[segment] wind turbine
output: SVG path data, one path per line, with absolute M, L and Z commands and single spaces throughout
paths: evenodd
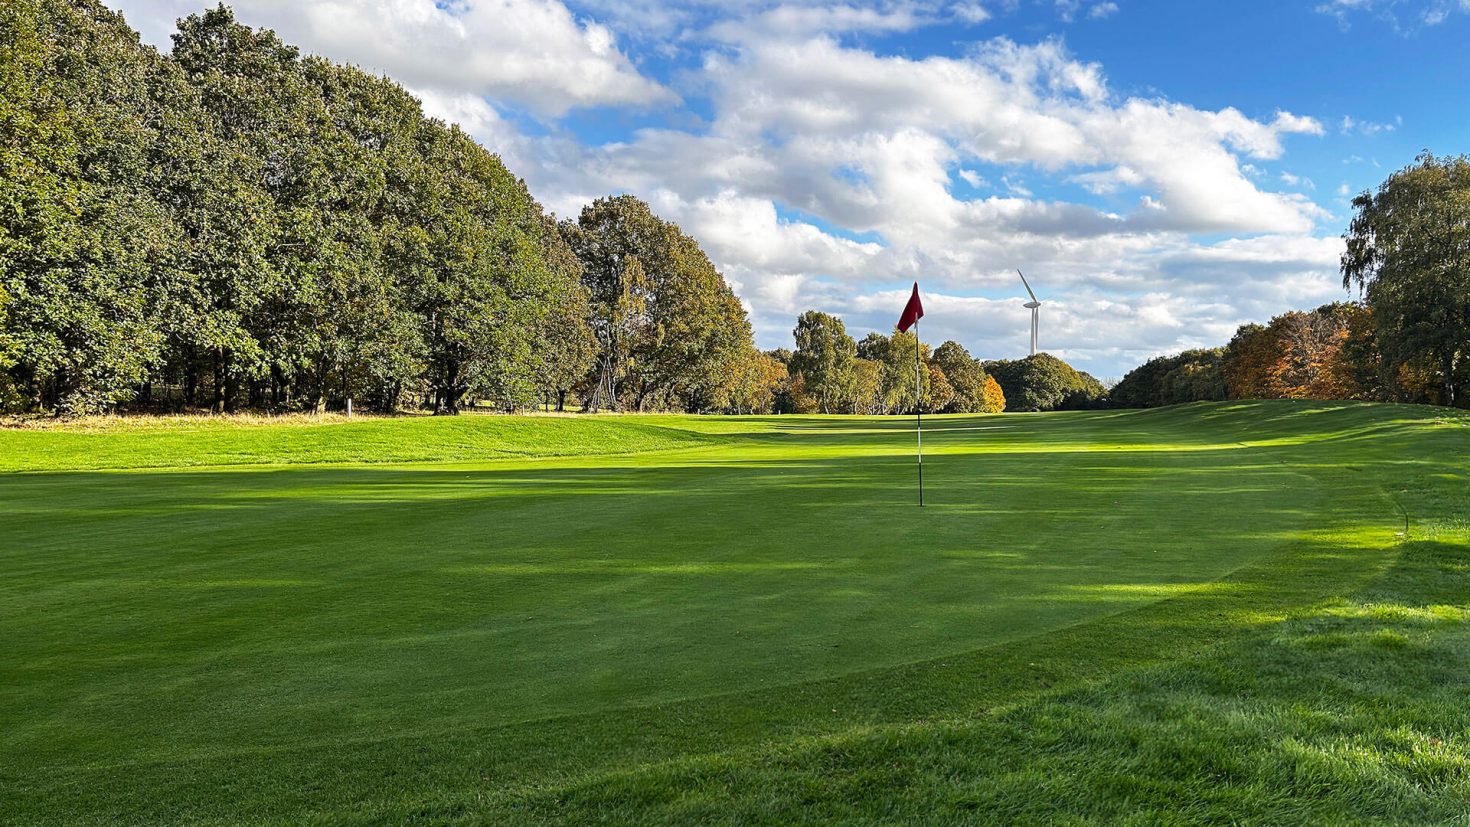
M 1036 355 L 1037 349 L 1039 310 L 1042 304 L 1036 297 L 1025 278 L 1023 273 L 1018 269 L 1018 274 L 1021 278 L 1026 289 L 1031 298 L 1030 302 L 1025 303 L 1025 307 L 1031 310 L 1030 349 L 1030 355 Z

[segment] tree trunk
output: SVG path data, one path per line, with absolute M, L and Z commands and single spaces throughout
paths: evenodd
M 556 412 L 565 412 L 565 403 L 567 391 L 563 390 L 559 390 L 557 393 L 557 397 Z
M 1446 353 L 1443 359 L 1444 383 L 1444 398 L 1441 403 L 1447 407 L 1454 407 L 1456 399 L 1456 384 L 1455 380 L 1456 356 L 1452 351 Z
M 213 364 L 212 401 L 211 408 L 216 413 L 222 413 L 224 409 L 223 357 L 222 352 L 216 348 L 214 353 Z
M 239 378 L 231 374 L 226 377 L 225 384 L 224 411 L 230 413 L 238 411 L 238 403 L 240 388 Z
M 183 402 L 185 407 L 193 407 L 197 405 L 198 382 L 196 358 L 193 348 L 189 348 L 185 361 L 184 372 Z
M 436 392 L 434 416 L 459 415 L 459 395 L 452 388 L 440 387 Z

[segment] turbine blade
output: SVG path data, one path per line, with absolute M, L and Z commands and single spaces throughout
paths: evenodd
M 1034 293 L 1029 286 L 1029 284 L 1025 278 L 1023 273 L 1018 268 L 1018 272 L 1028 293 L 1033 301 L 1038 301 Z

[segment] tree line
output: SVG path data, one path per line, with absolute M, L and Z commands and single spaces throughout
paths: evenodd
M 130 406 L 296 409 L 421 406 L 446 414 L 477 400 L 510 410 L 579 393 L 592 408 L 744 411 L 768 408 L 780 366 L 754 348 L 746 311 L 695 241 L 630 196 L 602 198 L 570 221 L 546 215 L 519 178 L 458 128 L 424 115 L 419 101 L 390 79 L 300 54 L 270 31 L 243 27 L 224 6 L 180 20 L 169 55 L 144 45 L 120 16 L 93 0 L 12 0 L 0 6 L 0 406 L 78 414 Z
M 1121 407 L 1149 407 L 1195 401 L 1254 398 L 1344 399 L 1469 406 L 1470 354 L 1470 157 L 1437 157 L 1425 152 L 1412 164 L 1390 175 L 1376 190 L 1356 197 L 1341 264 L 1344 289 L 1358 288 L 1360 300 L 1329 304 L 1310 311 L 1288 311 L 1262 324 L 1243 324 L 1225 347 L 1193 350 L 1151 360 L 1131 372 L 1111 391 L 1111 404 Z
M 419 101 L 389 78 L 301 54 L 271 32 L 240 25 L 225 6 L 180 20 L 170 53 L 161 55 L 97 0 L 11 0 L 0 6 L 0 410 L 80 414 L 122 407 L 299 410 L 420 407 L 447 414 L 476 403 L 510 411 L 540 404 L 589 409 L 751 413 L 981 412 L 1148 406 L 1209 399 L 1272 397 L 1374 399 L 1466 405 L 1470 319 L 1470 160 L 1426 154 L 1356 201 L 1342 264 L 1345 288 L 1358 287 L 1363 298 L 1243 326 L 1227 346 L 1152 359 L 1111 389 L 1051 355 L 981 362 L 952 340 L 931 350 L 907 332 L 853 339 L 836 316 L 809 310 L 797 319 L 794 350 L 757 351 L 745 309 L 695 240 L 630 195 L 603 197 L 566 221 L 547 214 L 501 160 L 454 126 L 425 115 Z
M 890 337 L 874 331 L 858 342 L 847 333 L 842 319 L 816 310 L 800 314 L 793 332 L 796 349 L 772 351 L 770 355 L 787 368 L 789 379 L 780 386 L 774 408 L 775 412 L 871 414 L 905 413 L 920 409 L 929 412 L 999 412 L 1006 407 L 1005 397 L 997 381 L 958 342 L 946 341 L 935 350 L 921 343 L 913 333 L 895 331 Z

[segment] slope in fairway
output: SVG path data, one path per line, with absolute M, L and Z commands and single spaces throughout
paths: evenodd
M 483 761 L 496 733 L 523 733 L 526 765 L 548 763 L 558 775 L 600 760 L 569 745 L 580 722 L 599 715 L 611 734 L 635 731 L 652 704 L 726 704 L 803 685 L 857 685 L 909 664 L 1040 639 L 1169 600 L 1216 606 L 1254 599 L 1235 571 L 1270 566 L 1319 541 L 1346 555 L 1334 571 L 1349 580 L 1373 569 L 1401 519 L 1382 490 L 1336 458 L 1346 444 L 1368 465 L 1378 456 L 1362 446 L 1415 424 L 1395 408 L 1249 405 L 1148 412 L 936 418 L 925 433 L 928 508 L 915 508 L 910 424 L 899 419 L 627 417 L 616 421 L 461 418 L 447 438 L 437 420 L 377 421 L 353 444 L 351 425 L 211 436 L 198 457 L 169 429 L 113 435 L 106 451 L 77 450 L 74 433 L 5 433 L 6 467 L 51 471 L 0 475 L 0 620 L 7 642 L 1 654 L 5 810 L 25 821 L 202 816 L 296 817 L 381 791 L 380 767 L 413 765 L 422 742 L 456 738 L 459 752 L 435 757 L 463 772 Z M 385 797 L 430 799 L 455 782 L 434 771 Z M 273 465 L 185 466 L 250 461 L 249 449 L 219 449 L 221 439 L 289 447 L 260 455 Z M 736 720 L 723 743 L 757 743 L 774 733 L 759 720 Z M 538 430 L 551 457 L 467 460 L 467 452 L 536 454 Z M 1331 595 L 1336 582 L 1292 582 L 1306 598 Z M 490 774 L 477 784 L 503 793 L 511 784 Z M 821 733 L 824 721 L 801 721 L 796 729 Z

